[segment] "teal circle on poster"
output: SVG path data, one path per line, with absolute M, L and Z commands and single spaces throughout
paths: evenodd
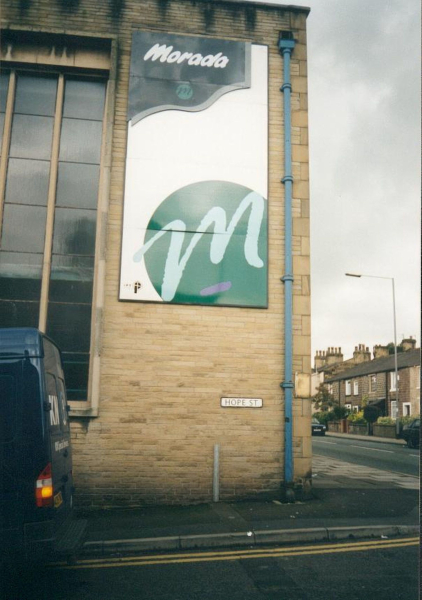
M 176 94 L 180 100 L 189 100 L 192 98 L 193 94 L 193 90 L 192 86 L 188 83 L 183 83 L 185 84 L 179 84 L 176 90 Z
M 143 254 L 148 275 L 158 294 L 165 302 L 217 305 L 267 307 L 267 201 L 258 193 L 242 185 L 225 181 L 202 181 L 185 186 L 172 193 L 157 207 L 149 222 L 145 238 Z

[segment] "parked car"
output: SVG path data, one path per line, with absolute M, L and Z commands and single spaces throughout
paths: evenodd
M 316 418 L 312 418 L 312 424 L 311 422 L 312 430 L 312 435 L 319 435 L 323 436 L 325 435 L 326 427 L 325 425 L 320 423 Z
M 60 351 L 54 342 L 36 329 L 28 328 L 0 329 L 0 481 L 1 485 L 0 502 L 0 562 L 13 562 L 18 559 L 44 562 L 59 554 L 70 558 L 81 542 L 86 522 L 74 520 L 72 507 L 73 501 L 72 453 L 66 392 Z
M 408 448 L 419 448 L 420 442 L 420 419 L 415 419 L 408 425 L 404 427 L 402 433 L 402 438 L 406 441 Z

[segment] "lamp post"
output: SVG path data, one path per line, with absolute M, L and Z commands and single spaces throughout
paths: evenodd
M 349 277 L 361 278 L 362 277 L 385 279 L 390 280 L 392 283 L 393 312 L 394 336 L 394 351 L 395 373 L 395 390 L 396 412 L 397 417 L 396 425 L 398 429 L 399 406 L 398 399 L 398 373 L 397 350 L 396 321 L 395 294 L 395 287 L 394 278 L 388 277 L 369 275 L 360 274 L 346 273 L 345 275 Z

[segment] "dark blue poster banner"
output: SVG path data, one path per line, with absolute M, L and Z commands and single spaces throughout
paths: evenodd
M 136 31 L 133 38 L 128 109 L 128 131 L 121 266 L 120 300 L 265 308 L 268 304 L 268 241 L 267 228 L 268 158 L 268 52 L 266 46 L 216 39 Z

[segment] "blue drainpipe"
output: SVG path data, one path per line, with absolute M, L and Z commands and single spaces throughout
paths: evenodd
M 289 501 L 294 501 L 293 479 L 293 413 L 292 409 L 293 399 L 293 359 L 292 312 L 293 280 L 292 237 L 292 190 L 293 184 L 291 146 L 291 92 L 292 88 L 290 80 L 290 58 L 296 42 L 291 38 L 291 32 L 286 34 L 290 39 L 280 38 L 279 43 L 279 50 L 283 58 L 284 71 L 283 84 L 280 90 L 283 92 L 284 102 L 284 176 L 281 180 L 285 187 L 285 273 L 281 280 L 284 284 L 285 308 L 284 328 L 285 332 L 285 359 L 284 380 L 280 385 L 284 391 L 285 415 L 285 448 L 284 477 L 285 499 Z

